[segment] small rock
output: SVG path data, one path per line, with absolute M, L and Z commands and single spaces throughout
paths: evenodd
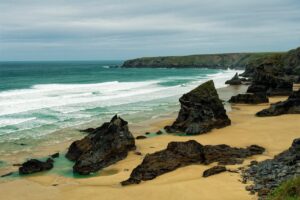
M 12 172 L 8 172 L 10 173 L 7 173 L 3 175 L 0 176 L 3 178 L 9 176 L 10 176 L 14 173 Z
M 135 154 L 136 155 L 142 156 L 141 155 L 143 154 L 140 152 L 136 152 L 138 151 L 134 152 Z
M 139 135 L 141 136 L 137 136 L 136 139 L 138 140 L 142 139 L 146 139 L 147 137 L 143 135 Z
M 160 130 L 155 133 L 158 135 L 160 135 L 164 133 Z
M 208 169 L 203 172 L 203 177 L 207 177 L 217 174 L 224 172 L 227 170 L 226 167 L 222 166 L 215 166 L 213 167 Z
M 51 158 L 58 158 L 60 154 L 59 153 L 59 152 L 53 154 L 52 153 Z
M 145 135 L 149 135 L 150 133 L 151 132 L 146 132 Z

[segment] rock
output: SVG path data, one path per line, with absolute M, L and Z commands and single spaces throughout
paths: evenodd
M 239 94 L 235 96 L 232 96 L 230 100 L 229 101 L 230 103 L 247 104 L 253 104 L 268 103 L 269 101 L 269 100 L 265 94 L 251 94 L 247 93 L 249 94 Z
M 53 163 L 54 161 L 50 158 L 48 158 L 46 162 L 41 161 L 34 159 L 29 160 L 22 164 L 22 165 L 19 169 L 19 174 L 25 175 L 26 174 L 30 174 L 38 172 L 46 171 L 52 169 L 53 167 Z
M 82 132 L 89 133 L 93 133 L 95 130 L 95 128 L 86 128 L 88 129 L 80 130 Z
M 142 153 L 137 151 L 133 153 L 136 155 L 142 156 Z
M 280 102 L 274 103 L 276 104 L 270 104 L 272 105 L 268 108 L 258 112 L 257 114 L 256 112 L 256 116 L 261 117 L 272 116 L 276 116 L 286 114 L 300 114 L 300 90 L 293 92 L 286 101 Z
M 146 132 L 145 135 L 149 135 L 150 133 L 151 132 Z
M 141 135 L 139 136 L 137 136 L 136 139 L 138 140 L 142 139 L 146 139 L 148 137 Z
M 242 83 L 242 81 L 239 77 L 238 73 L 236 73 L 232 79 L 225 82 L 225 84 L 234 85 L 241 85 Z
M 289 81 L 282 79 L 284 78 L 277 77 L 272 74 L 265 72 L 264 69 L 258 68 L 257 68 L 253 78 L 253 82 L 252 83 L 249 87 L 247 91 L 247 93 L 264 94 L 268 96 L 287 96 L 291 94 L 293 90 L 293 83 Z
M 19 163 L 18 163 L 16 163 L 11 166 L 16 166 L 19 167 L 23 165 Z
M 215 166 L 213 167 L 208 169 L 203 172 L 203 177 L 207 177 L 217 174 L 227 171 L 226 167 L 222 166 Z
M 231 124 L 231 122 L 227 115 L 223 105 L 218 95 L 214 85 L 213 81 L 209 81 L 204 83 L 188 93 L 183 95 L 179 100 L 181 104 L 181 108 L 177 118 L 175 122 L 170 126 L 166 126 L 165 129 L 168 133 L 184 133 L 188 135 L 194 135 L 201 134 L 209 132 L 212 128 L 222 128 Z
M 159 151 L 152 154 L 147 154 L 144 159 L 142 163 L 133 170 L 128 180 L 121 182 L 122 186 L 133 184 L 139 184 L 142 180 L 144 181 L 153 179 L 158 176 L 165 173 L 169 172 L 181 167 L 196 163 L 201 163 L 204 161 L 203 154 L 203 146 L 194 140 L 191 140 L 186 142 L 170 142 L 165 150 Z
M 9 173 L 4 174 L 0 176 L 2 178 L 13 175 L 13 172 L 9 172 Z
M 60 152 L 58 152 L 53 154 L 49 157 L 54 158 L 58 158 L 60 154 L 58 153 Z
M 116 115 L 112 118 L 110 122 L 106 122 L 100 127 L 95 129 L 95 131 L 82 139 L 76 141 L 71 144 L 66 155 L 67 158 L 72 161 L 75 161 L 75 165 L 73 167 L 73 172 L 86 175 L 99 170 L 117 162 L 127 157 L 128 151 L 135 150 L 135 141 L 133 136 L 130 132 L 128 128 L 128 123 L 121 118 Z
M 264 199 L 270 192 L 284 182 L 299 174 L 297 173 L 300 169 L 300 138 L 294 140 L 291 147 L 287 150 L 277 155 L 272 159 L 259 162 L 254 162 L 249 165 L 249 168 L 242 171 L 242 176 L 243 180 L 248 181 L 254 182 L 254 186 L 250 189 L 253 193 L 257 192 L 260 199 Z
M 256 155 L 262 154 L 265 150 L 264 148 L 256 145 L 252 145 L 246 148 L 241 148 L 231 147 L 227 145 L 223 144 L 219 145 L 208 145 L 204 146 L 203 150 L 205 159 L 205 164 L 210 164 L 214 162 L 218 162 L 218 164 L 223 165 L 229 165 L 240 164 L 242 163 L 244 158 Z
M 141 164 L 134 169 L 131 174 L 129 179 L 120 183 L 124 186 L 132 184 L 138 184 L 143 181 L 151 180 L 158 176 L 163 174 L 174 170 L 178 168 L 193 164 L 209 164 L 214 162 L 218 162 L 220 164 L 231 164 L 236 163 L 244 158 L 252 155 L 261 154 L 264 150 L 263 148 L 255 145 L 253 145 L 245 149 L 239 148 L 233 148 L 227 145 L 222 145 L 212 146 L 210 145 L 204 146 L 193 140 L 185 142 L 170 142 L 165 150 L 159 151 L 152 154 L 147 154 Z
M 160 130 L 155 133 L 158 135 L 160 135 L 164 133 Z

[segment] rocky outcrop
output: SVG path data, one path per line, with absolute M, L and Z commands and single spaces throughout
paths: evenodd
M 133 184 L 137 184 L 143 181 L 151 180 L 158 176 L 176 169 L 182 167 L 193 164 L 207 164 L 211 163 L 216 162 L 223 165 L 228 164 L 233 164 L 240 163 L 244 160 L 241 159 L 253 155 L 260 154 L 264 152 L 264 148 L 254 145 L 251 146 L 245 149 L 241 148 L 231 148 L 230 146 L 224 145 L 210 146 L 212 145 L 204 146 L 193 140 L 185 142 L 170 142 L 167 147 L 167 149 L 150 154 L 146 155 L 144 159 L 141 164 L 134 169 L 131 174 L 129 179 L 121 183 L 123 186 Z
M 213 167 L 208 169 L 204 171 L 202 176 L 204 177 L 208 177 L 214 175 L 227 171 L 226 167 L 222 166 L 215 166 Z
M 276 104 L 270 104 L 272 105 L 268 108 L 258 112 L 257 114 L 256 112 L 256 116 L 260 117 L 275 116 L 286 114 L 300 114 L 300 90 L 293 92 L 286 101 L 280 102 L 274 103 Z
M 218 95 L 214 85 L 213 81 L 209 81 L 204 83 L 188 93 L 183 95 L 179 100 L 181 104 L 181 108 L 177 118 L 175 122 L 170 126 L 166 126 L 165 129 L 168 133 L 184 133 L 188 135 L 192 135 L 201 134 L 209 132 L 212 128 L 222 128 L 231 124 L 231 122 L 227 115 L 223 105 Z
M 300 176 L 300 138 L 294 140 L 291 147 L 287 150 L 274 157 L 274 159 L 264 161 L 250 165 L 248 169 L 244 170 L 242 175 L 245 183 L 246 182 L 250 181 L 255 184 L 246 187 L 246 189 L 252 193 L 258 193 L 259 199 L 265 199 L 268 194 L 282 183 L 296 176 Z
M 204 154 L 204 163 L 206 164 L 210 164 L 216 162 L 220 165 L 232 165 L 239 164 L 243 163 L 244 158 L 256 155 L 262 154 L 265 150 L 264 148 L 257 145 L 252 145 L 246 148 L 241 148 L 231 147 L 227 145 L 223 144 L 219 145 L 208 145 L 204 146 L 203 150 Z
M 29 160 L 22 164 L 22 165 L 19 169 L 19 174 L 23 175 L 28 174 L 32 174 L 38 172 L 46 171 L 49 170 L 53 168 L 53 163 L 54 161 L 50 158 L 45 161 L 45 162 L 37 160 L 38 159 L 33 159 Z
M 256 69 L 256 71 L 254 75 L 252 84 L 248 87 L 247 93 L 261 94 L 265 94 L 268 96 L 287 96 L 291 94 L 293 90 L 293 83 L 282 78 L 273 75 L 263 70 L 265 69 L 258 68 L 260 69 Z
M 238 73 L 236 73 L 233 78 L 225 82 L 225 84 L 234 85 L 241 85 L 242 83 L 242 81 L 239 77 Z
M 248 93 L 246 94 L 239 94 L 235 96 L 232 96 L 230 100 L 229 101 L 230 103 L 243 104 L 253 104 L 268 103 L 269 101 L 268 97 L 264 94 L 259 94 L 261 93 L 255 94 Z
M 130 132 L 128 128 L 128 123 L 124 120 L 118 116 L 114 116 L 110 122 L 106 122 L 100 127 L 95 129 L 95 131 L 83 138 L 72 143 L 67 152 L 66 156 L 70 161 L 75 161 L 75 165 L 73 167 L 73 171 L 80 174 L 90 174 L 117 162 L 123 159 L 127 156 L 128 152 L 135 149 L 135 141 L 133 136 Z

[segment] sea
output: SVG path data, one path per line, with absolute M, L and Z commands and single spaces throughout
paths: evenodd
M 213 80 L 217 88 L 225 87 L 225 81 L 231 78 L 238 71 L 232 70 L 189 68 L 182 69 L 178 68 L 120 68 L 123 61 L 117 60 L 110 61 L 48 61 L 0 62 L 0 155 L 7 155 L 12 151 L 16 151 L 16 145 L 20 145 L 19 151 L 26 145 L 37 145 L 46 140 L 56 142 L 62 141 L 65 137 L 73 137 L 69 134 L 53 137 L 53 133 L 59 130 L 82 125 L 94 121 L 99 121 L 99 126 L 106 120 L 110 119 L 113 115 L 118 114 L 130 123 L 137 123 L 144 120 L 162 116 L 179 108 L 178 98 L 183 94 L 189 91 L 207 80 Z

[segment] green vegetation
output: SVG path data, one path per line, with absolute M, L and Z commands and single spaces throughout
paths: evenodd
M 268 196 L 267 200 L 300 200 L 300 177 L 298 177 L 285 182 L 277 188 Z
M 130 60 L 124 62 L 123 67 L 175 67 L 186 68 L 190 67 L 209 68 L 217 68 L 221 69 L 234 68 L 244 68 L 248 64 L 255 60 L 263 59 L 267 57 L 272 57 L 273 55 L 277 55 L 281 56 L 283 53 L 230 53 L 226 54 L 214 54 L 200 55 L 180 56 L 158 57 L 147 57 Z

